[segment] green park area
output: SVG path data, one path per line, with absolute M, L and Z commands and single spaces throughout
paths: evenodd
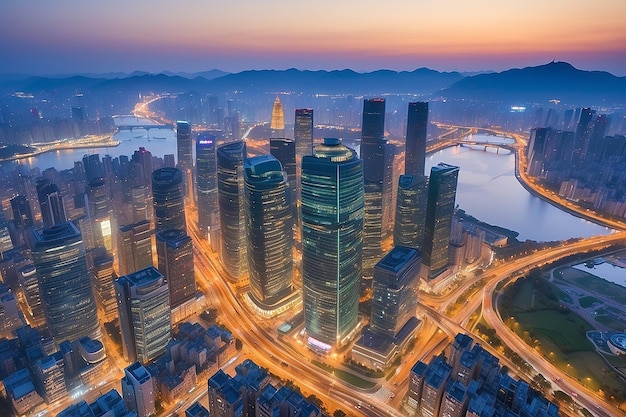
M 569 308 L 564 302 L 571 302 L 571 297 L 544 278 L 540 271 L 536 270 L 530 273 L 528 277 L 521 278 L 506 288 L 499 298 L 498 308 L 506 324 L 522 339 L 556 366 L 599 394 L 609 398 L 613 397 L 616 402 L 622 402 L 626 396 L 625 386 L 616 373 L 595 350 L 594 346 L 585 334 L 594 328 Z M 584 303 L 592 303 L 600 300 L 593 300 L 591 298 Z

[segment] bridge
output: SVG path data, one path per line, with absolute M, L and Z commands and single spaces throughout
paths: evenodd
M 133 115 L 117 115 L 112 117 L 116 127 L 118 131 L 123 130 L 130 130 L 131 132 L 135 129 L 143 129 L 147 130 L 156 129 L 173 129 L 174 125 L 170 123 L 158 123 L 151 119 L 143 117 L 137 117 Z
M 512 152 L 515 152 L 515 148 L 513 144 L 506 144 L 499 142 L 492 142 L 465 140 L 462 139 L 455 142 L 461 146 L 469 146 L 482 147 L 485 152 L 489 149 L 495 149 L 498 154 L 500 149 L 505 149 Z

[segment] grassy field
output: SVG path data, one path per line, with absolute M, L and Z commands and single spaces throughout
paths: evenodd
M 600 278 L 592 274 L 573 268 L 567 267 L 558 269 L 558 275 L 560 275 L 563 280 L 572 282 L 590 291 L 596 292 L 621 304 L 626 304 L 626 288 Z
M 590 324 L 568 309 L 563 307 L 561 301 L 562 291 L 544 279 L 526 279 L 510 286 L 501 298 L 499 308 L 503 317 L 510 317 L 506 323 L 528 344 L 536 349 L 559 368 L 595 390 L 602 389 L 607 392 L 624 391 L 625 385 L 611 368 L 595 350 L 593 344 L 586 338 L 586 332 L 593 329 Z
M 336 377 L 354 386 L 362 389 L 366 389 L 373 388 L 376 384 L 373 382 L 365 380 L 349 372 L 339 369 L 333 367 L 319 361 L 314 360 L 310 362 L 319 367 L 329 373 L 332 373 Z
M 585 296 L 578 299 L 580 306 L 584 308 L 588 308 L 594 305 L 595 304 L 600 304 L 601 302 L 600 300 L 595 297 L 591 296 Z

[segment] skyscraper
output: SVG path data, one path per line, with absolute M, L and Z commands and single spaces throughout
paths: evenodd
M 399 177 L 398 185 L 394 231 L 394 246 L 406 246 L 416 248 L 421 248 L 423 244 L 426 211 L 428 194 L 428 177 L 421 175 L 417 176 L 409 175 L 403 175 Z
M 247 239 L 247 254 L 250 278 L 250 297 L 259 308 L 266 311 L 276 310 L 284 299 L 292 293 L 293 263 L 293 256 L 291 191 L 280 163 L 274 156 L 264 155 L 246 159 L 244 164 L 245 186 L 245 207 Z
M 290 191 L 290 202 L 292 209 L 292 218 L 293 222 L 296 222 L 297 216 L 296 193 L 297 189 L 296 166 L 296 145 L 294 140 L 283 138 L 270 138 L 270 152 L 280 163 L 284 172 L 287 174 L 287 180 Z
M 371 287 L 371 280 L 374 266 L 382 256 L 382 242 L 391 231 L 392 224 L 388 224 L 388 210 L 391 210 L 392 194 L 393 155 L 384 136 L 385 100 L 381 98 L 365 99 L 363 106 L 363 111 L 361 145 L 361 158 L 363 162 L 363 172 L 365 192 L 364 226 L 363 237 L 363 277 L 367 279 L 363 281 L 362 291 Z
M 125 376 L 121 379 L 122 393 L 124 404 L 127 409 L 136 411 L 138 417 L 147 417 L 156 414 L 155 401 L 155 390 L 154 381 L 150 373 L 140 362 L 136 362 L 124 369 Z
M 243 166 L 246 155 L 246 146 L 244 141 L 236 141 L 221 146 L 217 148 L 218 171 L 218 195 L 222 241 L 221 260 L 231 280 L 236 281 L 247 272 L 246 238 L 244 207 L 244 179 Z
M 167 229 L 156 234 L 156 241 L 158 261 L 158 269 L 165 277 L 169 287 L 170 301 L 171 308 L 174 308 L 194 298 L 196 293 L 196 285 L 194 272 L 193 255 L 193 247 L 191 239 L 184 230 L 176 229 Z
M 51 228 L 33 230 L 31 244 L 32 255 L 38 278 L 42 306 L 49 331 L 57 346 L 62 342 L 66 340 L 73 342 L 84 336 L 88 336 L 95 339 L 100 339 L 101 334 L 96 311 L 96 304 L 88 272 L 85 250 L 80 233 L 72 222 L 60 224 Z
M 372 305 L 370 327 L 373 332 L 390 337 L 395 337 L 411 317 L 415 317 L 416 313 L 419 282 L 419 273 L 422 259 L 419 250 L 412 248 L 400 246 L 396 246 L 376 264 L 374 271 Z
M 282 104 L 279 96 L 276 96 L 273 106 L 271 119 L 270 126 L 271 133 L 270 134 L 271 137 L 285 137 L 285 130 L 284 113 Z
M 113 256 L 103 247 L 98 247 L 89 253 L 88 258 L 94 292 L 97 303 L 100 307 L 104 317 L 108 320 L 115 318 L 117 311 L 117 305 L 113 281 L 116 277 L 113 266 L 114 262 Z
M 186 223 L 184 207 L 183 190 L 183 179 L 180 169 L 168 167 L 155 170 L 152 174 L 152 183 L 153 199 L 155 219 L 155 232 L 170 229 L 177 229 L 186 230 Z
M 296 150 L 297 160 L 300 161 L 302 156 L 308 156 L 312 155 L 313 149 L 313 109 L 307 108 L 305 109 L 296 109 L 295 112 L 294 138 L 296 145 Z
M 216 250 L 216 246 L 219 240 L 218 196 L 217 183 L 216 139 L 214 134 L 205 131 L 200 133 L 197 139 L 196 146 L 196 166 L 198 210 L 198 227 L 202 236 L 208 238 L 213 250 Z
M 436 166 L 432 167 L 429 180 L 424 241 L 422 250 L 424 263 L 429 269 L 428 274 L 432 279 L 445 270 L 449 263 L 449 249 L 452 217 L 454 212 L 459 167 L 441 163 Z
M 141 221 L 133 224 L 124 225 L 119 228 L 118 241 L 119 271 L 121 275 L 126 275 L 153 265 L 150 222 L 146 220 Z
M 176 124 L 177 148 L 177 160 L 179 169 L 183 172 L 188 169 L 192 169 L 193 165 L 192 148 L 191 126 L 189 122 L 185 121 L 177 121 Z
M 62 196 L 57 185 L 50 182 L 48 179 L 42 178 L 37 180 L 36 187 L 39 202 L 41 210 L 42 218 L 45 227 L 51 227 L 58 224 L 65 223 L 67 220 Z
M 146 363 L 164 353 L 167 345 L 171 339 L 171 318 L 168 286 L 164 276 L 152 266 L 121 277 L 114 281 L 119 313 L 124 358 L 128 361 L 138 360 Z
M 323 143 L 315 147 L 313 155 L 303 157 L 302 176 L 302 251 L 303 297 L 305 328 L 309 338 L 308 342 L 311 347 L 327 351 L 334 346 L 345 344 L 358 324 L 359 281 L 361 276 L 361 267 L 363 220 L 363 175 L 362 164 L 354 151 L 342 145 L 340 139 L 326 138 Z
M 405 155 L 405 175 L 424 176 L 428 120 L 428 113 L 429 109 L 428 102 L 410 102 L 408 106 L 407 127 L 405 145 L 406 150 Z
M 10 200 L 13 216 L 16 227 L 29 228 L 34 226 L 34 219 L 31 208 L 29 202 L 24 195 L 19 195 L 14 197 Z
M 111 201 L 107 193 L 107 188 L 104 178 L 93 177 L 88 183 L 86 187 L 89 217 L 91 225 L 91 229 L 93 236 L 92 241 L 95 247 L 104 247 L 107 251 L 112 252 L 113 248 L 112 238 L 113 224 L 112 208 L 110 203 Z

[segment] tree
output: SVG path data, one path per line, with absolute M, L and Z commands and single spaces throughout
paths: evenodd
M 236 338 L 235 341 L 235 347 L 237 351 L 241 351 L 243 347 L 243 342 L 238 338 Z
M 347 417 L 347 414 L 343 411 L 340 409 L 334 410 L 333 417 Z

